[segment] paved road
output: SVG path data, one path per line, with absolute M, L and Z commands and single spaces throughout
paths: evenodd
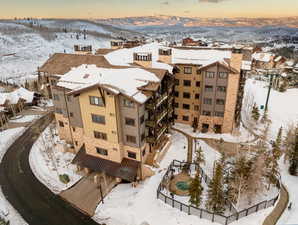
M 8 200 L 13 206 L 22 216 L 28 224 L 33 225 L 99 225 L 91 219 L 70 206 L 67 202 L 63 201 L 60 197 L 54 194 L 36 179 L 31 170 L 29 163 L 29 153 L 32 146 L 39 136 L 42 130 L 44 130 L 52 120 L 52 115 L 48 115 L 35 122 L 33 126 L 29 127 L 23 135 L 16 140 L 8 150 L 3 159 L 0 165 L 0 184 L 4 194 Z

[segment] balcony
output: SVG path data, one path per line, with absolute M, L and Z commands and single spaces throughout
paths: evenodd
M 146 126 L 149 127 L 154 128 L 156 124 L 153 120 L 147 120 L 145 123 Z
M 168 94 L 166 93 L 165 93 L 162 95 L 157 99 L 156 106 L 157 107 L 161 104 L 168 98 Z
M 164 110 L 160 113 L 157 115 L 157 123 L 156 121 L 157 124 L 166 116 L 168 112 L 167 113 L 167 109 Z
M 146 109 L 153 110 L 155 110 L 155 103 L 154 105 L 153 101 L 149 101 L 151 102 L 146 103 Z
M 148 127 L 154 128 L 163 118 L 167 115 L 168 111 L 169 110 L 165 109 L 161 112 L 157 113 L 156 120 L 155 122 L 154 118 L 152 118 L 146 121 L 145 124 Z
M 147 138 L 146 136 L 146 141 L 151 144 L 155 143 L 155 139 L 156 140 L 153 136 L 148 136 Z
M 164 126 L 157 132 L 157 136 L 156 140 L 158 140 L 165 132 L 167 130 L 167 126 L 166 125 L 162 125 Z

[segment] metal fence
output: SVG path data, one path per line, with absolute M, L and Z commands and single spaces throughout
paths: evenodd
M 272 206 L 274 206 L 279 197 L 279 192 L 276 197 L 270 200 L 261 202 L 255 205 L 243 210 L 238 212 L 231 202 L 227 201 L 226 203 L 230 211 L 230 215 L 226 216 L 224 215 L 211 212 L 205 209 L 199 208 L 191 205 L 187 205 L 181 202 L 176 200 L 162 191 L 166 188 L 165 185 L 166 181 L 170 178 L 171 173 L 178 168 L 181 170 L 186 164 L 191 169 L 195 169 L 199 168 L 202 175 L 202 178 L 208 186 L 211 180 L 204 171 L 203 169 L 196 164 L 192 163 L 182 162 L 175 160 L 170 164 L 161 182 L 158 187 L 157 192 L 157 198 L 169 205 L 173 207 L 190 215 L 194 215 L 199 217 L 205 219 L 225 225 L 229 224 L 242 218 Z

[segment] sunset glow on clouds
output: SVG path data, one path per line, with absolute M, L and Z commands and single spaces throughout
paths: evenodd
M 119 17 L 163 15 L 171 15 L 193 17 L 215 17 L 219 18 L 226 17 L 275 17 L 298 16 L 298 0 L 210 0 L 0 0 L 0 18 L 27 17 L 62 18 L 104 18 Z

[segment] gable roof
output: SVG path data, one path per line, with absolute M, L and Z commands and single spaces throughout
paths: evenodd
M 98 86 L 102 87 L 109 90 L 115 94 L 122 94 L 131 98 L 135 101 L 142 104 L 149 98 L 138 89 L 144 86 L 151 82 L 159 83 L 163 77 L 162 72 L 166 74 L 165 70 L 146 69 L 140 68 L 108 68 L 98 67 L 95 65 L 82 65 L 73 69 L 61 77 L 57 85 L 71 90 L 71 93 L 79 93 L 91 87 L 94 88 Z
M 198 70 L 201 70 L 206 69 L 212 66 L 218 65 L 223 67 L 230 71 L 231 72 L 237 74 L 235 73 L 239 73 L 239 71 L 238 71 L 234 68 L 232 67 L 224 61 L 219 61 L 212 63 L 205 66 L 200 67 Z
M 79 65 L 86 64 L 91 64 L 102 67 L 111 67 L 111 66 L 104 56 L 96 55 L 90 55 L 70 54 L 60 53 L 56 53 L 50 57 L 39 69 L 40 72 L 46 72 L 51 75 L 63 75 L 71 70 L 71 68 L 81 66 Z

